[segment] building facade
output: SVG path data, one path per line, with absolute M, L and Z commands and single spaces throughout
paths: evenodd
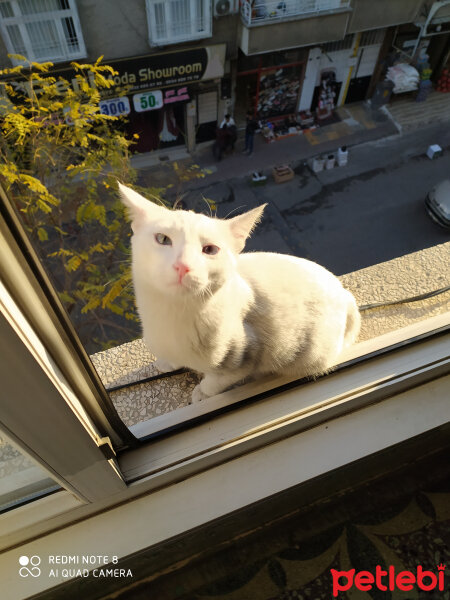
M 282 119 L 304 110 L 315 110 L 324 103 L 322 91 L 324 82 L 331 83 L 333 106 L 366 99 L 372 94 L 393 52 L 411 58 L 427 50 L 432 68 L 439 71 L 449 51 L 450 0 L 307 0 L 266 1 L 260 0 L 148 0 L 109 1 L 87 0 L 0 0 L 0 67 L 7 67 L 18 62 L 7 55 L 20 54 L 31 60 L 55 62 L 54 71 L 71 79 L 70 61 L 95 62 L 100 56 L 117 71 L 113 86 L 101 103 L 101 110 L 108 114 L 128 114 L 130 134 L 139 134 L 137 151 L 146 152 L 182 144 L 192 151 L 196 144 L 214 138 L 217 125 L 229 111 L 241 125 L 248 109 L 260 118 L 270 120 Z

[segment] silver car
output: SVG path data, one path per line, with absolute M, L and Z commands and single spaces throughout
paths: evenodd
M 427 210 L 431 218 L 438 224 L 447 228 L 450 228 L 450 179 L 445 179 L 438 184 L 426 195 L 425 203 Z

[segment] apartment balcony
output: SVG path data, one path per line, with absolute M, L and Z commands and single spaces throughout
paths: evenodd
M 298 19 L 329 12 L 339 11 L 350 7 L 350 0 L 288 0 L 284 1 L 244 0 L 241 4 L 241 17 L 244 24 L 248 27 L 263 24 L 272 24 L 291 19 Z
M 239 36 L 239 46 L 245 54 L 250 55 L 265 52 L 311 45 L 344 38 L 352 9 L 350 0 L 290 0 L 282 1 L 244 0 L 241 4 L 241 16 Z

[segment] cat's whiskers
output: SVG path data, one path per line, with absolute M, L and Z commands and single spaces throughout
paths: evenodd
M 211 298 L 213 296 L 213 292 L 210 283 L 203 288 L 200 289 L 200 295 L 202 298 L 203 299 Z
M 244 206 L 246 205 L 242 205 L 240 206 L 239 206 L 230 211 L 224 218 L 224 219 L 228 219 L 230 215 L 239 210 L 246 207 Z
M 205 197 L 205 196 L 202 195 L 202 199 L 206 204 L 209 210 L 209 215 L 212 219 L 213 217 L 213 216 L 210 203 L 208 201 Z

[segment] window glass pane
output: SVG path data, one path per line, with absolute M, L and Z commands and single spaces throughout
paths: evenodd
M 76 53 L 80 50 L 75 28 L 72 17 L 68 17 L 61 20 L 66 41 L 66 43 L 69 53 Z
M 203 31 L 205 26 L 204 19 L 205 21 L 205 16 L 204 5 L 203 0 L 197 0 L 196 7 L 196 27 L 197 31 Z
M 46 493 L 56 490 L 60 488 L 47 474 L 44 470 L 33 461 L 7 441 L 6 436 L 0 437 L 0 512 L 39 497 Z
M 0 2 L 0 12 L 1 16 L 5 18 L 14 16 L 14 13 L 11 4 L 11 2 Z
M 58 0 L 18 0 L 18 4 L 22 15 L 28 15 L 35 14 L 39 13 L 59 10 L 63 8 L 62 3 Z
M 40 21 L 38 22 L 31 22 L 26 24 L 26 29 L 30 39 L 35 56 L 39 59 L 53 56 L 62 55 L 63 51 L 60 42 L 56 25 L 53 21 Z
M 16 25 L 6 25 L 6 29 L 10 37 L 14 50 L 14 52 L 18 54 L 22 54 L 22 55 L 26 53 L 26 49 L 19 27 Z
M 191 2 L 188 0 L 171 0 L 170 4 L 171 22 L 172 36 L 179 37 L 190 33 L 191 22 L 190 7 Z
M 209 14 L 205 0 L 169 0 L 166 2 L 155 2 L 152 0 L 148 0 L 147 7 L 148 5 L 150 28 L 150 36 L 153 42 L 160 42 L 173 43 L 189 39 L 195 39 L 206 35 L 211 34 L 211 25 L 207 17 Z
M 165 8 L 164 3 L 161 2 L 154 4 L 153 8 L 155 20 L 154 27 L 156 35 L 156 40 L 165 38 L 167 34 L 165 18 Z

